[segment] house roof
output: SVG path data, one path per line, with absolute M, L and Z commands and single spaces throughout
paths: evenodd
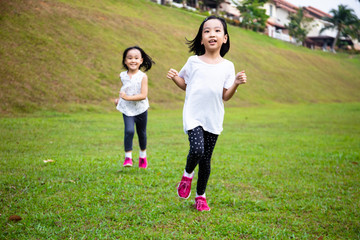
M 274 22 L 274 20 L 270 18 L 267 19 L 267 24 L 268 24 L 275 27 L 282 29 L 286 29 L 286 27 L 285 26 L 278 23 Z
M 309 7 L 303 7 L 303 8 L 307 13 L 307 17 L 316 18 L 320 19 L 324 17 L 331 17 L 329 18 L 333 17 L 331 15 L 324 12 L 311 6 L 307 6 Z
M 298 9 L 298 7 L 284 0 L 273 0 L 274 3 L 276 7 L 284 9 L 292 13 L 296 13 Z
M 225 1 L 224 2 L 220 4 L 220 6 L 221 10 L 225 11 L 227 13 L 232 15 L 236 17 L 239 17 L 240 15 L 240 11 L 235 7 L 231 5 L 231 2 Z

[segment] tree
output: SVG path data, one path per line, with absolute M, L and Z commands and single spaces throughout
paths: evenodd
M 267 0 L 245 0 L 241 5 L 237 5 L 238 10 L 239 9 L 242 20 L 241 21 L 241 26 L 247 29 L 252 29 L 255 31 L 263 30 L 264 29 L 266 25 L 266 21 L 268 17 L 265 12 L 266 12 L 266 10 L 259 7 L 262 7 Z
M 360 21 L 358 18 L 357 21 L 353 24 L 345 27 L 343 35 L 344 34 L 346 36 L 351 36 L 352 39 L 358 39 L 356 40 L 360 41 Z
M 216 15 L 219 15 L 219 12 L 220 4 L 226 1 L 224 0 L 215 0 L 216 2 Z
M 286 26 L 289 30 L 289 35 L 297 39 L 297 40 L 302 42 L 302 45 L 304 45 L 306 37 L 310 30 L 311 30 L 310 23 L 312 19 L 305 17 L 304 14 L 303 8 L 299 8 L 297 12 L 293 14 L 290 14 L 288 18 L 289 18 L 290 22 L 288 26 L 287 24 Z
M 332 15 L 332 17 L 325 17 L 322 19 L 333 24 L 332 25 L 322 28 L 320 32 L 322 32 L 328 29 L 336 29 L 337 33 L 332 46 L 332 50 L 334 51 L 336 45 L 341 35 L 346 35 L 346 29 L 350 26 L 355 25 L 358 20 L 356 15 L 355 14 L 353 9 L 349 9 L 346 5 L 339 5 L 337 10 L 333 8 L 330 12 Z
M 219 15 L 219 8 L 221 3 L 225 2 L 225 0 L 204 0 L 204 5 L 207 6 L 212 7 L 210 8 L 215 8 L 216 10 L 216 15 Z

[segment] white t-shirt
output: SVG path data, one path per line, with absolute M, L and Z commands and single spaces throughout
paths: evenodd
M 186 132 L 198 126 L 202 126 L 204 130 L 214 134 L 218 135 L 223 131 L 224 106 L 222 97 L 224 88 L 227 89 L 232 85 L 235 79 L 235 71 L 234 64 L 230 61 L 225 59 L 221 62 L 217 64 L 208 64 L 200 60 L 198 56 L 191 56 L 179 73 L 179 76 L 185 80 L 186 85 L 186 94 L 183 112 L 183 122 L 185 134 Z
M 125 92 L 127 96 L 131 96 L 136 95 L 141 93 L 141 86 L 142 80 L 145 75 L 146 74 L 139 70 L 137 73 L 130 78 L 130 77 L 126 71 L 120 73 L 120 78 L 123 84 L 120 90 L 121 92 Z M 128 116 L 135 116 L 140 114 L 146 111 L 149 107 L 149 105 L 148 98 L 138 101 L 127 101 L 121 98 L 120 98 L 116 109 Z

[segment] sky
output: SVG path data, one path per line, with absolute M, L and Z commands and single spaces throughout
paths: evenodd
M 353 9 L 358 17 L 359 19 L 360 17 L 360 4 L 359 0 L 285 0 L 288 2 L 296 6 L 311 6 L 323 11 L 324 12 L 329 13 L 331 9 L 338 9 L 338 5 L 342 4 L 343 5 L 347 5 L 349 9 L 350 8 Z

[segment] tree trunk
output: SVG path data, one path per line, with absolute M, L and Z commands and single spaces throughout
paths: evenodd
M 199 9 L 199 4 L 198 0 L 195 0 L 195 8 Z
M 341 29 L 339 28 L 333 43 L 332 46 L 332 50 L 335 54 L 335 47 L 340 35 Z

